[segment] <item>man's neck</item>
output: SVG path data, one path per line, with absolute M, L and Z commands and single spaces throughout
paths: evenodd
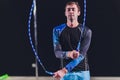
M 78 26 L 79 24 L 79 22 L 77 21 L 72 21 L 74 22 L 68 21 L 67 22 L 67 26 L 71 28 L 74 28 Z

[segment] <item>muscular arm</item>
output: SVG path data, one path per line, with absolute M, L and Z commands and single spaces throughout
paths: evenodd
M 61 44 L 60 46 L 59 39 L 59 33 L 60 35 L 59 30 L 55 29 L 53 29 L 53 44 L 55 56 L 58 58 L 66 58 L 66 55 L 68 51 L 62 51 Z

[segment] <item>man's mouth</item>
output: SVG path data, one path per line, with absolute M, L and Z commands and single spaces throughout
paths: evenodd
M 72 14 L 68 16 L 70 16 L 70 17 L 75 15 Z

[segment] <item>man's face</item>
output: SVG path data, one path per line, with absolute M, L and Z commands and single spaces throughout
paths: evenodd
M 67 19 L 71 19 L 72 17 L 73 20 L 77 20 L 77 19 L 80 14 L 80 12 L 75 4 L 71 4 L 73 5 L 67 5 L 65 9 L 65 17 L 66 15 Z

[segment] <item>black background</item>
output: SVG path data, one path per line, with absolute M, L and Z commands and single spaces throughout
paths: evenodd
M 35 71 L 31 64 L 35 62 L 34 58 L 35 58 L 30 44 L 29 42 L 27 30 L 27 23 L 29 15 L 30 8 L 32 3 L 32 0 L 0 0 L 0 75 L 7 73 L 11 76 L 33 76 L 35 75 Z M 119 35 L 117 35 L 119 31 L 119 26 L 120 11 L 119 7 L 120 1 L 118 0 L 87 0 L 87 10 L 86 25 L 90 27 L 92 29 L 93 33 L 91 45 L 88 52 L 89 62 L 92 77 L 93 76 L 120 76 L 120 58 L 118 42 L 119 40 Z M 59 70 L 59 59 L 56 59 L 53 51 L 52 40 L 52 29 L 56 26 L 66 21 L 66 19 L 64 15 L 64 9 L 65 3 L 70 0 L 37 0 L 37 11 L 38 39 L 38 54 L 41 60 L 47 69 L 47 70 L 55 72 L 58 68 Z M 42 76 L 48 76 L 43 70 L 39 64 L 39 75 Z M 78 0 L 80 5 L 81 5 L 82 10 L 82 14 L 83 12 L 83 0 Z M 80 17 L 79 20 L 82 24 L 82 17 Z M 34 32 L 33 27 L 31 32 L 33 35 Z M 32 35 L 33 39 L 34 39 L 34 35 L 33 37 Z M 32 22 L 33 24 L 33 19 Z

